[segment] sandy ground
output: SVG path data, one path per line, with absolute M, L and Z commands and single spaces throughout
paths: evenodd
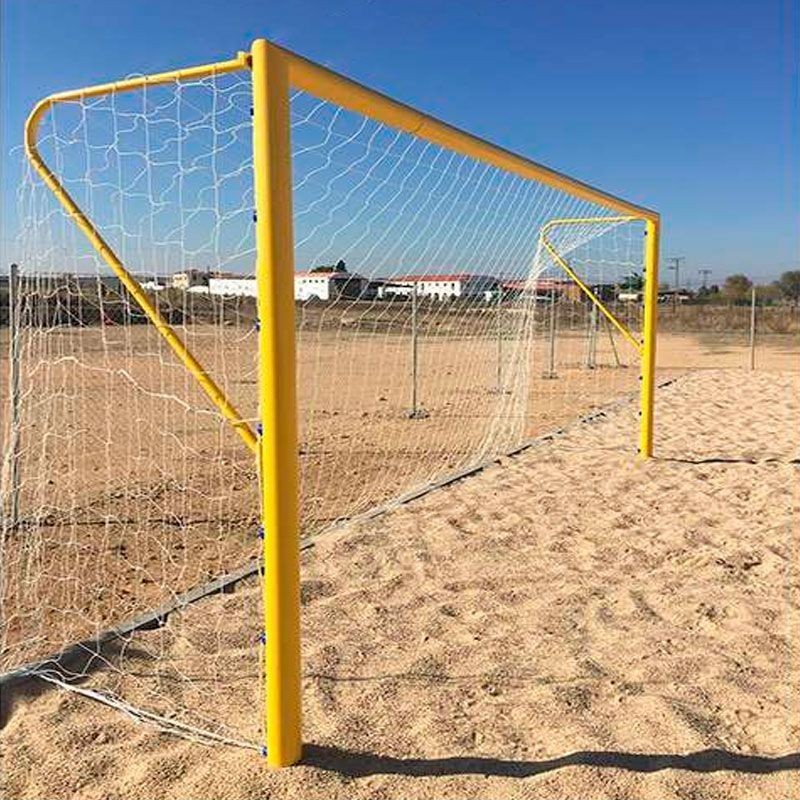
M 252 457 L 226 423 L 208 407 L 196 386 L 148 326 L 54 329 L 44 335 L 33 332 L 24 349 L 25 379 L 21 509 L 33 525 L 3 542 L 4 612 L 2 666 L 4 670 L 40 658 L 163 603 L 173 595 L 236 568 L 257 554 L 258 503 Z M 638 372 L 629 346 L 616 341 L 619 368 L 606 330 L 599 332 L 596 369 L 585 368 L 587 341 L 582 319 L 561 318 L 555 355 L 556 379 L 545 379 L 548 362 L 547 326 L 537 329 L 527 366 L 516 363 L 513 338 L 497 344 L 493 316 L 469 324 L 484 335 L 458 338 L 442 335 L 420 337 L 418 399 L 427 416 L 410 420 L 409 332 L 385 334 L 350 333 L 347 324 L 333 336 L 322 324 L 301 332 L 298 350 L 300 417 L 301 512 L 304 535 L 313 533 L 448 473 L 519 445 L 528 438 L 561 426 L 638 387 Z M 248 419 L 255 414 L 254 332 L 252 327 L 196 325 L 184 331 L 190 345 Z M 660 336 L 661 379 L 694 368 L 747 365 L 744 333 Z M 769 336 L 759 340 L 758 370 L 795 369 L 799 355 L 796 336 Z M 636 424 L 626 428 L 628 448 L 635 449 Z M 518 383 L 527 369 L 530 381 L 526 391 Z M 496 392 L 500 354 L 502 392 Z
M 800 454 L 800 374 L 710 369 L 684 376 L 658 393 L 658 457 L 644 464 L 631 458 L 629 435 L 637 410 L 630 405 L 379 518 L 322 536 L 303 558 L 305 764 L 270 774 L 257 751 L 229 746 L 209 747 L 141 726 L 95 701 L 48 687 L 28 686 L 6 699 L 10 713 L 2 735 L 8 798 L 182 798 L 619 798 L 795 798 L 800 767 L 800 692 L 797 459 Z M 257 589 L 244 583 L 235 593 L 202 601 L 159 631 L 138 634 L 128 646 L 125 678 L 112 669 L 98 670 L 81 686 L 121 692 L 133 702 L 201 704 L 241 738 L 258 741 Z M 154 662 L 143 655 L 161 648 L 163 658 Z M 191 680 L 176 686 L 175 671 Z

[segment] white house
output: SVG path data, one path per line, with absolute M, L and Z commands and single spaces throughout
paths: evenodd
M 417 295 L 421 297 L 430 297 L 439 300 L 446 300 L 455 298 L 474 299 L 481 299 L 497 291 L 499 284 L 498 279 L 493 277 L 463 273 L 441 274 L 411 275 L 391 278 L 391 288 L 387 287 L 387 293 L 406 294 L 415 286 Z
M 641 302 L 643 298 L 643 294 L 641 291 L 627 290 L 625 291 L 620 291 L 617 295 L 617 300 L 624 302 Z
M 354 299 L 364 296 L 369 284 L 369 280 L 357 274 L 344 271 L 333 271 L 329 272 L 299 272 L 294 274 L 294 298 L 298 301 L 318 300 L 327 301 L 342 297 Z M 187 285 L 193 276 L 189 276 L 180 273 L 178 284 L 188 292 L 203 293 L 220 296 L 243 297 L 257 297 L 257 280 L 253 277 L 248 277 L 216 273 L 217 277 L 209 277 L 206 285 L 201 284 Z M 176 283 L 173 275 L 173 286 Z
M 171 284 L 173 288 L 188 290 L 200 286 L 207 287 L 209 275 L 208 270 L 191 268 L 181 272 L 174 273 L 171 277 Z
M 158 292 L 163 290 L 167 288 L 164 282 L 160 281 L 157 279 L 148 279 L 139 281 L 140 287 L 148 291 Z
M 369 283 L 368 279 L 357 274 L 344 271 L 333 271 L 329 272 L 297 272 L 294 276 L 294 300 L 303 301 L 315 300 L 326 301 L 343 297 L 353 299 L 361 297 L 366 290 Z
M 220 277 L 218 278 L 210 278 L 208 290 L 210 294 L 215 295 L 232 296 L 253 297 L 257 297 L 257 283 L 255 278 L 239 277 Z

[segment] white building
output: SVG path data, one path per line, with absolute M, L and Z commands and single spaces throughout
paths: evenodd
M 139 285 L 144 289 L 148 291 L 158 292 L 163 290 L 167 288 L 165 284 L 157 279 L 146 279 L 139 281 Z
M 340 271 L 332 272 L 300 272 L 294 274 L 294 297 L 296 301 L 306 301 L 313 300 L 328 301 L 342 297 L 356 299 L 364 294 L 369 284 L 368 280 L 356 274 Z M 226 275 L 208 278 L 208 286 L 195 286 L 186 290 L 207 292 L 212 295 L 239 297 L 257 297 L 257 280 L 253 277 L 247 277 Z
M 187 270 L 175 273 L 171 276 L 171 284 L 173 288 L 187 290 L 200 286 L 207 287 L 208 284 L 209 274 L 207 270 L 195 269 L 187 269 Z
M 257 297 L 257 282 L 255 278 L 239 277 L 220 277 L 218 278 L 209 278 L 208 292 L 213 295 L 248 297 Z
M 333 271 L 329 272 L 299 272 L 294 275 L 294 296 L 296 301 L 307 301 L 312 300 L 327 301 L 341 297 L 356 299 L 362 296 L 366 290 L 369 283 L 368 279 L 356 274 L 343 271 Z
M 419 297 L 429 297 L 439 300 L 447 300 L 456 298 L 473 299 L 482 299 L 496 292 L 499 285 L 498 279 L 488 276 L 476 275 L 465 273 L 450 274 L 411 275 L 391 278 L 391 285 L 386 287 L 384 294 L 408 295 L 414 286 Z
M 617 295 L 617 300 L 624 302 L 641 302 L 643 298 L 643 293 L 640 291 L 625 290 L 627 291 L 620 291 Z

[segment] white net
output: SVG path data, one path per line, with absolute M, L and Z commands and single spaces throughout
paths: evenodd
M 4 494 L 18 493 L 19 523 L 3 530 L 3 670 L 33 662 L 172 601 L 181 593 L 242 565 L 258 555 L 259 496 L 253 457 L 138 307 L 30 167 L 20 190 L 19 382 L 18 487 L 10 486 L 11 464 L 4 471 Z M 240 73 L 57 104 L 42 120 L 38 141 L 44 160 L 152 298 L 158 309 L 253 426 L 256 414 L 256 317 L 253 299 L 208 294 L 209 275 L 252 269 L 254 247 L 250 76 Z M 106 694 L 129 701 L 169 719 L 233 738 L 258 739 L 258 679 L 252 685 L 253 731 L 235 732 L 226 729 L 225 715 L 215 711 L 215 689 L 245 671 L 259 675 L 258 628 L 225 647 L 215 621 L 189 628 L 175 617 L 143 645 L 116 639 L 88 665 L 82 657 L 65 662 L 70 678 L 90 672 Z M 170 647 L 184 647 L 186 654 L 165 655 Z M 191 657 L 196 646 L 205 657 Z
M 302 529 L 306 537 L 520 446 L 528 439 L 590 412 L 638 386 L 638 356 L 629 342 L 586 297 L 543 243 L 543 227 L 554 220 L 591 219 L 550 226 L 546 242 L 635 334 L 639 326 L 644 227 L 581 199 L 437 146 L 299 91 L 291 97 Z M 3 670 L 37 660 L 174 599 L 182 592 L 243 565 L 258 554 L 258 490 L 252 455 L 36 176 L 29 170 L 20 193 L 22 274 L 18 292 L 19 418 L 3 471 L 4 498 L 16 498 L 18 518 L 3 517 Z M 43 120 L 39 143 L 43 157 L 224 392 L 255 428 L 257 375 L 250 78 L 244 72 L 57 104 Z M 260 742 L 260 609 L 251 593 L 197 604 L 146 636 L 117 642 L 92 664 L 92 690 L 155 715 L 165 725 L 241 742 Z M 231 731 L 218 701 L 220 687 L 238 686 L 235 701 L 252 708 L 252 727 Z M 243 621 L 234 638 L 222 622 L 233 613 Z M 91 669 L 82 661 L 70 673 L 84 678 Z
M 586 346 L 592 317 L 587 299 L 540 245 L 542 225 L 555 218 L 610 217 L 609 212 L 585 201 L 458 154 L 302 93 L 292 100 L 296 259 L 299 306 L 299 382 L 302 410 L 303 513 L 313 526 L 354 513 L 518 445 L 532 434 L 584 412 L 623 389 L 635 389 L 637 376 L 614 372 L 585 374 L 576 351 Z M 559 226 L 549 235 L 556 250 L 567 258 L 610 304 L 617 305 L 620 285 L 642 270 L 642 224 L 601 222 Z M 537 391 L 551 298 L 563 318 L 558 348 L 563 364 L 561 382 L 544 393 Z M 608 351 L 617 351 L 613 366 L 631 364 L 635 352 L 611 332 L 602 314 L 592 334 L 592 360 L 597 366 L 608 365 Z M 636 328 L 640 303 L 627 303 L 625 313 Z

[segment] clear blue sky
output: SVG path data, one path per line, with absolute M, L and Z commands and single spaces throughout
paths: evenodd
M 697 268 L 711 267 L 715 281 L 736 270 L 767 280 L 800 263 L 800 184 L 798 118 L 798 3 L 794 0 L 674 0 L 670 2 L 563 2 L 535 0 L 380 0 L 288 0 L 284 2 L 257 0 L 2 0 L 3 261 L 12 256 L 14 202 L 19 156 L 7 155 L 19 143 L 24 117 L 36 99 L 50 92 L 104 81 L 131 73 L 155 71 L 228 57 L 261 35 L 492 141 L 661 212 L 665 226 L 663 256 L 685 255 L 687 275 L 697 281 Z

